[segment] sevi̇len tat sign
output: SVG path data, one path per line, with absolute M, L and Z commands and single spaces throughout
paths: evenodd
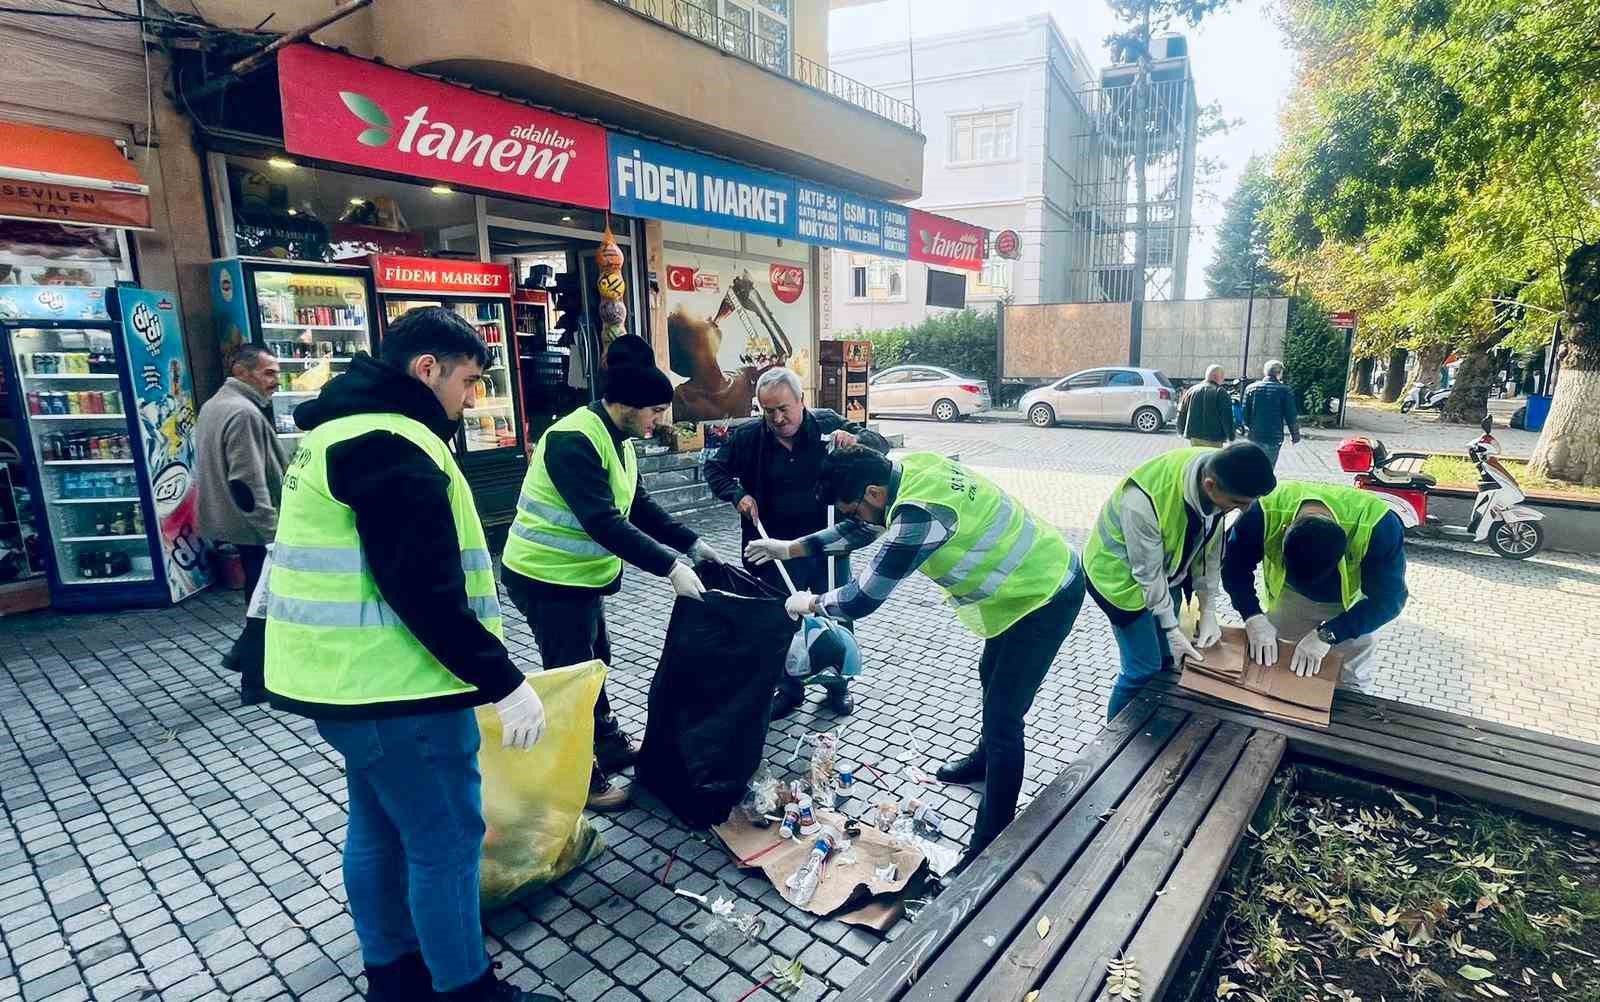
M 285 144 L 287 152 L 404 175 L 586 207 L 607 208 L 609 201 L 604 128 L 308 44 L 294 44 L 279 52 L 278 61 Z

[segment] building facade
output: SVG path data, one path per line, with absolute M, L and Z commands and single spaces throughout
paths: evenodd
M 1006 298 L 1023 304 L 1067 299 L 1073 178 L 1073 139 L 1088 129 L 1080 94 L 1098 78 L 1079 44 L 1065 37 L 1051 16 L 1039 15 L 1015 22 L 969 31 L 865 48 L 834 50 L 832 68 L 916 106 L 927 138 L 921 197 L 912 204 L 981 224 L 992 233 L 1011 228 L 1020 234 L 1020 253 L 1014 261 L 987 254 L 981 272 L 968 278 L 967 303 L 982 309 Z M 828 260 L 826 326 L 836 333 L 914 324 L 940 308 L 927 306 L 927 266 L 835 250 Z

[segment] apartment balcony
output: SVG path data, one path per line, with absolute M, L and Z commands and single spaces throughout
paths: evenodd
M 740 9 L 745 24 L 719 16 L 692 0 L 561 0 L 530 6 L 501 0 L 416 0 L 407 4 L 380 3 L 371 8 L 374 52 L 390 63 L 517 96 L 559 110 L 742 161 L 887 199 L 902 200 L 920 196 L 924 143 L 916 110 L 906 103 L 835 72 L 799 51 L 825 53 L 828 0 L 789 0 L 793 20 L 776 25 L 760 16 L 761 7 Z

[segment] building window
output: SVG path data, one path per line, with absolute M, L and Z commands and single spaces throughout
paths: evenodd
M 868 278 L 868 269 L 863 266 L 852 267 L 852 298 L 863 299 L 867 298 Z
M 985 260 L 983 268 L 976 281 L 972 294 L 976 297 L 1004 297 L 1010 293 L 1012 262 L 1006 258 L 990 257 Z
M 949 142 L 948 161 L 953 164 L 975 164 L 1008 161 L 1016 156 L 1015 126 L 1016 118 L 1015 109 L 1005 111 L 952 115 L 949 120 Z
M 906 261 L 863 255 L 851 255 L 851 299 L 879 302 L 904 302 L 906 286 Z

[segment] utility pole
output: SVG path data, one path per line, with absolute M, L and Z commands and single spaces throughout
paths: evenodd
M 1149 148 L 1149 131 L 1148 120 L 1151 33 L 1150 0 L 1146 0 L 1139 44 L 1138 61 L 1133 94 L 1135 140 L 1134 163 L 1137 202 L 1132 293 L 1130 311 L 1129 365 L 1138 366 L 1141 360 L 1143 318 L 1148 257 L 1147 231 L 1149 213 L 1146 170 Z
M 1259 259 L 1259 255 L 1252 253 L 1249 280 L 1249 298 L 1247 304 L 1247 314 L 1244 332 L 1244 338 L 1240 377 L 1242 386 L 1244 380 L 1248 378 L 1249 365 L 1248 360 L 1252 333 L 1253 305 L 1256 284 L 1257 266 Z
M 915 111 L 915 79 L 913 21 L 911 0 L 906 0 L 906 6 L 908 37 L 908 60 L 910 95 L 910 101 L 913 111 Z

